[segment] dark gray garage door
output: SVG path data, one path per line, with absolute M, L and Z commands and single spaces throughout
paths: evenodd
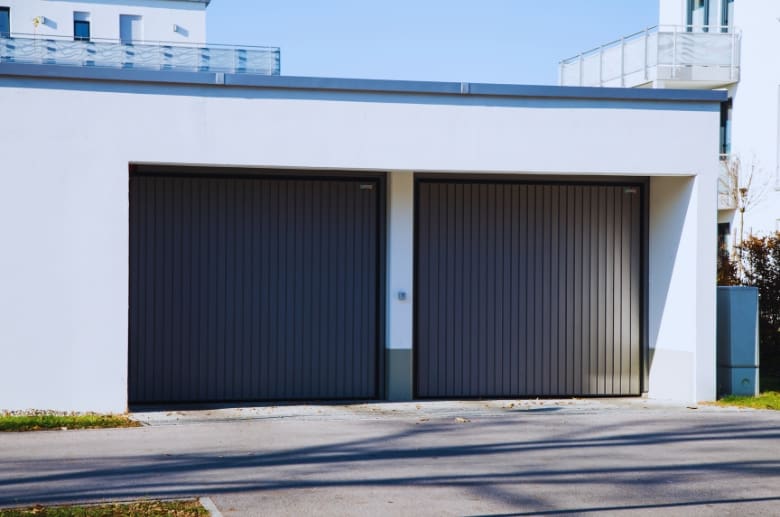
M 640 393 L 641 315 L 641 186 L 581 185 L 466 182 L 420 180 L 417 190 L 418 226 L 417 230 L 415 379 L 417 397 L 561 396 L 568 395 L 636 395 Z
M 378 306 L 381 184 L 375 179 L 281 177 L 169 176 L 135 174 L 130 182 L 130 255 L 129 398 L 131 403 L 370 398 L 378 397 Z

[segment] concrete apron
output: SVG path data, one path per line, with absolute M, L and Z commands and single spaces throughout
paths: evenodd
M 585 399 L 559 399 L 445 401 L 324 403 L 288 403 L 249 405 L 220 405 L 200 406 L 192 405 L 167 408 L 143 407 L 131 412 L 131 418 L 149 426 L 162 426 L 195 423 L 285 419 L 347 421 L 351 420 L 408 419 L 426 419 L 437 420 L 505 417 L 511 414 L 524 413 L 587 413 L 605 411 L 669 411 L 730 412 L 751 410 L 706 405 L 688 406 L 672 402 L 638 398 Z

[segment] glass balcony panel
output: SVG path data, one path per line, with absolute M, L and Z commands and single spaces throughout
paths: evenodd
M 192 47 L 181 47 L 169 46 L 163 48 L 163 53 L 162 68 L 167 69 L 174 69 L 186 71 L 196 71 L 200 63 L 200 49 Z
M 611 46 L 603 49 L 601 53 L 602 64 L 601 67 L 601 79 L 603 83 L 619 80 L 622 74 L 621 46 Z
M 579 61 L 571 63 L 562 63 L 560 70 L 560 78 L 559 80 L 562 85 L 579 85 L 580 76 L 579 69 Z
M 47 38 L 16 36 L 12 38 L 0 38 L 0 63 L 7 62 L 60 65 L 65 66 L 91 66 L 117 68 L 133 68 L 151 70 L 171 70 L 280 75 L 280 52 L 278 48 L 266 47 L 239 47 L 218 45 L 190 46 L 163 43 L 155 44 L 127 44 L 111 40 L 74 41 L 70 38 L 61 37 Z
M 596 53 L 583 57 L 583 65 L 582 70 L 583 78 L 582 85 L 587 86 L 600 85 L 600 55 Z
M 245 57 L 246 61 L 245 65 L 246 69 L 246 73 L 268 75 L 272 75 L 272 71 L 280 69 L 280 54 L 264 53 L 247 53 Z
M 647 56 L 645 38 L 644 34 L 638 38 L 627 39 L 624 44 L 624 54 L 623 58 L 624 62 L 623 71 L 624 74 L 631 74 L 642 71 L 644 70 Z

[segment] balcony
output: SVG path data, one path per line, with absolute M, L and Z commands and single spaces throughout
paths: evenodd
M 238 47 L 222 45 L 186 45 L 170 43 L 125 43 L 114 40 L 75 41 L 67 37 L 36 37 L 29 35 L 15 35 L 9 38 L 0 37 L 0 63 L 6 62 L 84 67 L 127 68 L 148 70 L 198 71 L 263 75 L 280 75 L 280 49 L 271 47 Z
M 564 86 L 628 87 L 658 87 L 700 89 L 720 88 L 739 81 L 741 33 L 724 27 L 711 27 L 704 33 L 702 27 L 670 26 L 659 26 L 633 34 L 560 62 L 559 83 Z

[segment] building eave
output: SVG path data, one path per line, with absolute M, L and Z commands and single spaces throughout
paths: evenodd
M 663 103 L 718 104 L 728 99 L 726 91 L 579 87 L 476 83 L 308 77 L 292 76 L 273 76 L 233 73 L 197 72 L 161 70 L 146 70 L 11 63 L 0 63 L 0 77 L 15 77 L 136 83 L 153 83 L 231 87 L 283 90 L 301 90 L 335 92 L 348 92 L 407 95 L 425 95 L 467 98 L 482 97 L 505 98 L 532 98 Z

